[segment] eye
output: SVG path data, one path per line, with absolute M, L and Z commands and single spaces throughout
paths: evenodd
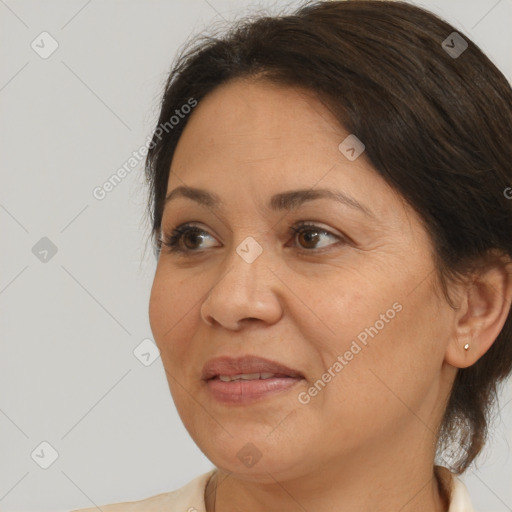
M 199 245 L 208 237 L 214 238 L 208 232 L 191 223 L 187 223 L 173 229 L 170 235 L 163 235 L 159 242 L 166 247 L 172 253 L 199 253 L 204 248 Z M 343 237 L 334 234 L 312 223 L 301 222 L 297 225 L 290 227 L 289 234 L 294 242 L 299 240 L 299 251 L 305 253 L 310 253 L 315 252 L 323 237 L 330 237 L 342 243 L 347 243 Z M 215 246 L 211 244 L 205 248 L 211 247 Z M 328 246 L 335 244 L 326 244 Z
M 163 235 L 159 242 L 163 245 L 168 248 L 169 252 L 178 253 L 197 252 L 197 244 L 202 242 L 206 236 L 210 236 L 208 232 L 192 224 L 188 223 L 174 228 L 170 235 Z
M 298 239 L 302 248 L 301 252 L 314 252 L 313 249 L 317 249 L 319 248 L 317 244 L 321 241 L 322 235 L 326 235 L 344 243 L 343 238 L 328 231 L 312 223 L 301 222 L 298 225 L 290 227 L 290 235 L 292 235 L 294 240 Z M 327 244 L 327 246 L 333 245 L 335 244 Z M 303 242 L 306 246 L 302 245 Z

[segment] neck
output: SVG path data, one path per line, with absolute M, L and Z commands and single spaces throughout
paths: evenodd
M 284 510 L 291 512 L 304 512 L 304 510 L 322 510 L 326 512 L 338 512 L 346 510 L 361 512 L 369 510 L 373 512 L 389 512 L 393 511 L 410 512 L 421 510 L 425 512 L 447 512 L 449 507 L 448 494 L 449 475 L 446 469 L 442 476 L 432 467 L 427 470 L 414 472 L 404 464 L 402 474 L 397 474 L 385 468 L 378 481 L 379 467 L 364 468 L 364 472 L 358 473 L 352 468 L 344 473 L 324 470 L 302 478 L 261 483 L 238 478 L 232 473 L 217 469 L 209 480 L 205 494 L 206 512 L 238 512 L 242 510 L 250 510 L 254 512 L 276 512 Z

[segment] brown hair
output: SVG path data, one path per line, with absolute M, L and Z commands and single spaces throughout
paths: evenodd
M 456 29 L 435 15 L 405 2 L 378 0 L 313 2 L 286 16 L 263 16 L 238 21 L 222 36 L 201 36 L 181 54 L 172 68 L 165 86 L 159 118 L 146 160 L 146 176 L 149 186 L 148 210 L 152 223 L 153 246 L 158 255 L 160 248 L 158 239 L 172 156 L 188 118 L 176 124 L 168 124 L 175 112 L 192 100 L 198 102 L 219 85 L 235 78 L 262 75 L 276 84 L 300 86 L 315 92 L 337 117 L 341 126 L 364 142 L 366 155 L 376 170 L 417 212 L 432 240 L 440 283 L 448 301 L 446 282 L 469 274 L 478 264 L 488 261 L 492 251 L 512 257 L 512 200 L 508 200 L 504 191 L 512 185 L 512 88 L 503 75 L 482 51 L 465 35 L 460 34 L 469 45 L 460 56 L 450 55 L 442 44 Z M 438 453 L 455 442 L 457 446 L 451 469 L 459 474 L 463 473 L 481 451 L 487 438 L 489 415 L 497 396 L 497 386 L 512 372 L 512 317 L 509 313 L 505 326 L 489 350 L 473 365 L 458 371 L 438 435 Z

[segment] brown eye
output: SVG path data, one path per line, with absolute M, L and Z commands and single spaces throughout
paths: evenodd
M 321 249 L 327 246 L 334 245 L 336 244 L 323 244 L 323 247 L 318 247 L 318 244 L 322 242 L 322 239 L 329 237 L 339 242 L 345 242 L 341 237 L 330 232 L 313 224 L 301 223 L 300 225 L 291 227 L 290 230 L 292 235 L 294 235 L 294 239 L 299 246 L 306 250 L 303 252 L 312 252 L 317 249 Z
M 316 244 L 319 242 L 320 238 L 318 231 L 314 229 L 309 229 L 307 230 L 303 230 L 298 233 L 298 238 L 299 242 L 309 249 L 314 249 Z
M 197 253 L 201 252 L 201 245 L 208 237 L 213 238 L 208 232 L 194 225 L 189 224 L 185 224 L 173 229 L 170 235 L 164 235 L 160 241 L 160 243 L 166 247 L 170 253 Z
M 187 249 L 194 250 L 198 248 L 198 247 L 204 239 L 204 233 L 199 230 L 193 230 L 191 229 L 184 233 L 182 236 L 183 243 Z
M 180 253 L 183 255 L 190 255 L 204 253 L 203 249 L 213 248 L 216 245 L 204 245 L 203 242 L 207 241 L 208 237 L 214 239 L 214 237 L 204 230 L 197 226 L 189 224 L 185 224 L 173 229 L 170 235 L 163 235 L 160 243 L 167 248 L 170 253 Z M 304 253 L 320 252 L 324 248 L 334 245 L 344 244 L 347 243 L 346 239 L 340 235 L 336 235 L 314 224 L 301 223 L 300 225 L 290 227 L 290 236 L 292 236 L 294 244 Z M 329 237 L 336 242 L 320 245 L 322 240 Z

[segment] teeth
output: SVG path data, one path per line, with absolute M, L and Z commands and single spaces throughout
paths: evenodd
M 231 376 L 227 376 L 219 375 L 219 379 L 224 382 L 228 382 L 236 380 L 251 380 L 266 379 L 270 378 L 276 374 L 270 373 L 253 373 L 251 374 L 242 374 Z

